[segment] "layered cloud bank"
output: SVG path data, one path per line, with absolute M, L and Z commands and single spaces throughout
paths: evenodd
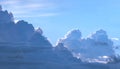
M 48 40 L 43 34 L 43 32 L 41 28 L 39 28 L 35 30 L 32 24 L 30 24 L 27 22 L 23 20 L 21 20 L 15 23 L 13 15 L 6 10 L 7 11 L 3 11 L 1 5 L 0 7 L 0 69 L 43 69 L 115 69 L 113 68 L 118 69 L 120 68 L 119 65 L 118 67 L 120 60 L 116 59 L 116 57 L 111 58 L 111 56 L 113 56 L 115 55 L 112 46 L 113 48 L 113 42 L 108 38 L 107 33 L 103 30 L 99 30 L 94 33 L 90 36 L 86 38 L 82 38 L 82 36 L 80 30 L 73 30 L 67 33 L 64 38 L 60 39 L 57 44 L 56 47 L 53 47 L 51 43 Z M 113 58 L 117 64 L 111 64 L 107 62 L 113 62 Z M 83 62 L 80 60 L 83 60 L 87 62 Z M 103 64 L 103 62 L 106 63 L 108 64 Z
M 33 25 L 23 20 L 19 20 L 19 21 L 15 23 L 14 20 L 12 13 L 9 13 L 7 10 L 3 11 L 1 7 L 0 5 L 0 69 L 20 69 L 18 68 L 27 69 L 45 69 L 49 69 L 47 68 L 54 69 L 58 69 L 58 68 L 62 69 L 66 69 L 68 62 L 69 64 L 74 63 L 80 62 L 81 61 L 75 58 L 74 58 L 70 51 L 61 44 L 58 44 L 57 47 L 52 47 L 52 45 L 43 34 L 43 33 L 42 29 L 38 28 L 39 29 L 34 29 Z M 68 66 L 71 67 L 71 65 Z

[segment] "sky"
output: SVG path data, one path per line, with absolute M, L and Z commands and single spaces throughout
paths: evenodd
M 107 31 L 108 36 L 118 43 L 118 41 L 120 38 L 119 25 L 120 27 L 120 13 L 119 15 L 120 9 L 120 0 L 0 0 L 0 4 L 1 4 L 4 10 L 7 10 L 13 13 L 15 20 L 16 21 L 20 20 L 24 20 L 32 24 L 36 28 L 40 27 L 44 32 L 44 35 L 50 40 L 52 44 L 55 44 L 57 40 L 63 37 L 66 33 L 72 29 L 78 29 L 82 32 L 82 36 L 85 37 L 94 32 L 100 29 L 105 29 L 103 30 Z

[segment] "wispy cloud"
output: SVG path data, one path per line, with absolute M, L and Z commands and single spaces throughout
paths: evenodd
M 27 11 L 28 10 L 31 9 L 31 10 L 34 10 L 37 9 L 37 10 L 41 10 L 41 9 L 48 9 L 48 8 L 51 8 L 52 6 L 51 4 L 48 3 L 47 5 L 46 3 L 27 3 L 27 4 L 23 4 L 23 5 L 16 5 L 16 6 L 13 6 L 13 8 L 16 8 L 16 9 L 25 9 L 25 10 L 22 11 Z M 28 9 L 26 10 L 26 9 Z
M 5 1 L 0 1 L 0 4 L 4 6 L 4 8 L 5 8 L 11 11 L 11 13 L 12 11 L 16 18 L 17 17 L 42 17 L 55 16 L 59 14 L 56 12 L 54 14 L 54 9 L 53 8 L 57 6 L 55 6 L 56 4 L 54 6 L 54 2 L 50 1 L 52 2 L 48 2 L 45 0 L 37 0 L 33 1 L 25 0 L 27 1 L 19 0 L 9 0 L 11 1 L 3 0 Z
M 41 13 L 43 14 L 33 15 L 21 15 L 14 18 L 20 18 L 25 17 L 23 18 L 28 18 L 41 17 L 50 17 L 59 15 L 59 13 Z
M 12 4 L 10 5 L 16 4 L 20 2 L 19 0 L 11 0 L 7 1 L 0 1 L 0 4 L 3 5 L 9 5 Z
M 111 38 L 112 40 L 119 41 L 120 39 L 118 38 Z
M 40 16 L 55 16 L 60 14 L 58 13 L 47 13 L 39 15 Z
M 40 8 L 45 7 L 45 4 L 29 4 L 22 7 L 26 8 Z

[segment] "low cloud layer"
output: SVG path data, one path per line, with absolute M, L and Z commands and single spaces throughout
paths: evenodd
M 68 67 L 67 63 L 71 64 L 74 63 L 80 63 L 81 61 L 76 58 L 74 58 L 70 51 L 66 48 L 65 48 L 63 44 L 58 44 L 58 46 L 54 47 L 52 45 L 49 41 L 43 34 L 42 28 L 34 29 L 33 25 L 23 20 L 18 20 L 15 24 L 13 15 L 7 11 L 3 11 L 1 7 L 0 9 L 0 59 L 0 64 L 3 64 L 3 66 L 0 66 L 0 69 L 18 69 L 22 67 L 23 68 L 27 68 L 27 69 L 31 68 L 40 69 L 49 69 L 47 68 L 54 69 L 66 69 L 66 67 Z M 8 64 L 8 62 L 10 64 L 10 68 Z M 18 66 L 19 64 L 20 66 L 20 67 Z M 71 67 L 71 65 L 68 66 Z M 72 69 L 74 69 L 73 67 Z M 60 68 L 61 67 L 63 68 Z
M 115 68 L 115 64 L 112 65 L 112 66 L 109 64 L 98 64 L 98 63 L 107 63 L 103 61 L 98 60 L 101 59 L 108 59 L 111 55 L 115 54 L 114 53 L 112 49 L 113 44 L 111 40 L 108 38 L 107 33 L 103 30 L 99 30 L 97 31 L 89 37 L 85 38 L 82 38 L 80 30 L 73 30 L 67 33 L 64 38 L 60 39 L 56 47 L 52 47 L 51 43 L 48 40 L 43 34 L 42 28 L 34 29 L 33 25 L 23 20 L 18 20 L 15 24 L 14 19 L 12 13 L 8 13 L 8 11 L 3 11 L 1 7 L 0 8 L 0 64 L 2 64 L 0 67 L 0 69 L 16 69 L 23 68 L 28 69 L 32 68 L 39 69 L 49 69 L 47 68 L 54 69 L 67 69 L 65 68 L 74 69 L 96 69 L 100 68 L 102 69 Z M 86 59 L 90 61 L 94 61 L 99 62 L 96 64 L 97 63 L 89 63 L 83 62 L 79 59 L 75 58 L 77 57 L 82 59 Z M 117 67 L 119 69 L 119 63 L 118 62 Z M 95 59 L 98 58 L 100 58 L 99 59 Z M 75 57 L 72 56 L 74 55 Z

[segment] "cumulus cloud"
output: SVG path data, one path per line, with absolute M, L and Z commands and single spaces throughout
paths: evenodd
M 75 30 L 68 31 L 66 35 L 65 35 L 63 39 L 67 39 L 74 40 L 79 39 L 77 40 L 81 39 L 81 33 L 79 29 L 73 29 Z
M 92 34 L 90 38 L 96 41 L 97 42 L 106 43 L 108 41 L 108 37 L 106 31 L 105 31 L 101 29 L 101 30 L 96 31 L 94 34 Z
M 78 30 L 72 30 L 71 32 L 67 33 L 67 36 L 66 37 L 59 40 L 58 42 L 59 44 L 59 42 L 64 44 L 66 48 L 67 48 L 72 52 L 74 56 L 78 57 L 84 60 L 91 59 L 95 59 L 102 60 L 107 58 L 98 58 L 100 57 L 109 56 L 113 56 L 114 54 L 113 47 L 112 49 L 113 45 L 113 42 L 109 39 L 107 34 L 106 31 L 105 31 L 101 29 L 101 30 L 96 31 L 95 33 L 91 34 L 92 35 L 86 38 L 82 38 L 81 40 L 81 32 Z
M 81 33 L 79 29 L 74 29 L 76 30 L 72 30 L 67 33 L 64 37 L 65 38 L 61 38 L 60 41 L 59 39 L 57 43 L 60 44 L 58 43 L 63 43 L 65 47 L 66 47 L 70 50 L 78 53 L 78 50 L 76 49 L 79 49 L 79 44 L 80 46 L 79 40 L 81 40 Z M 77 45 L 76 46 L 76 47 L 73 46 Z

